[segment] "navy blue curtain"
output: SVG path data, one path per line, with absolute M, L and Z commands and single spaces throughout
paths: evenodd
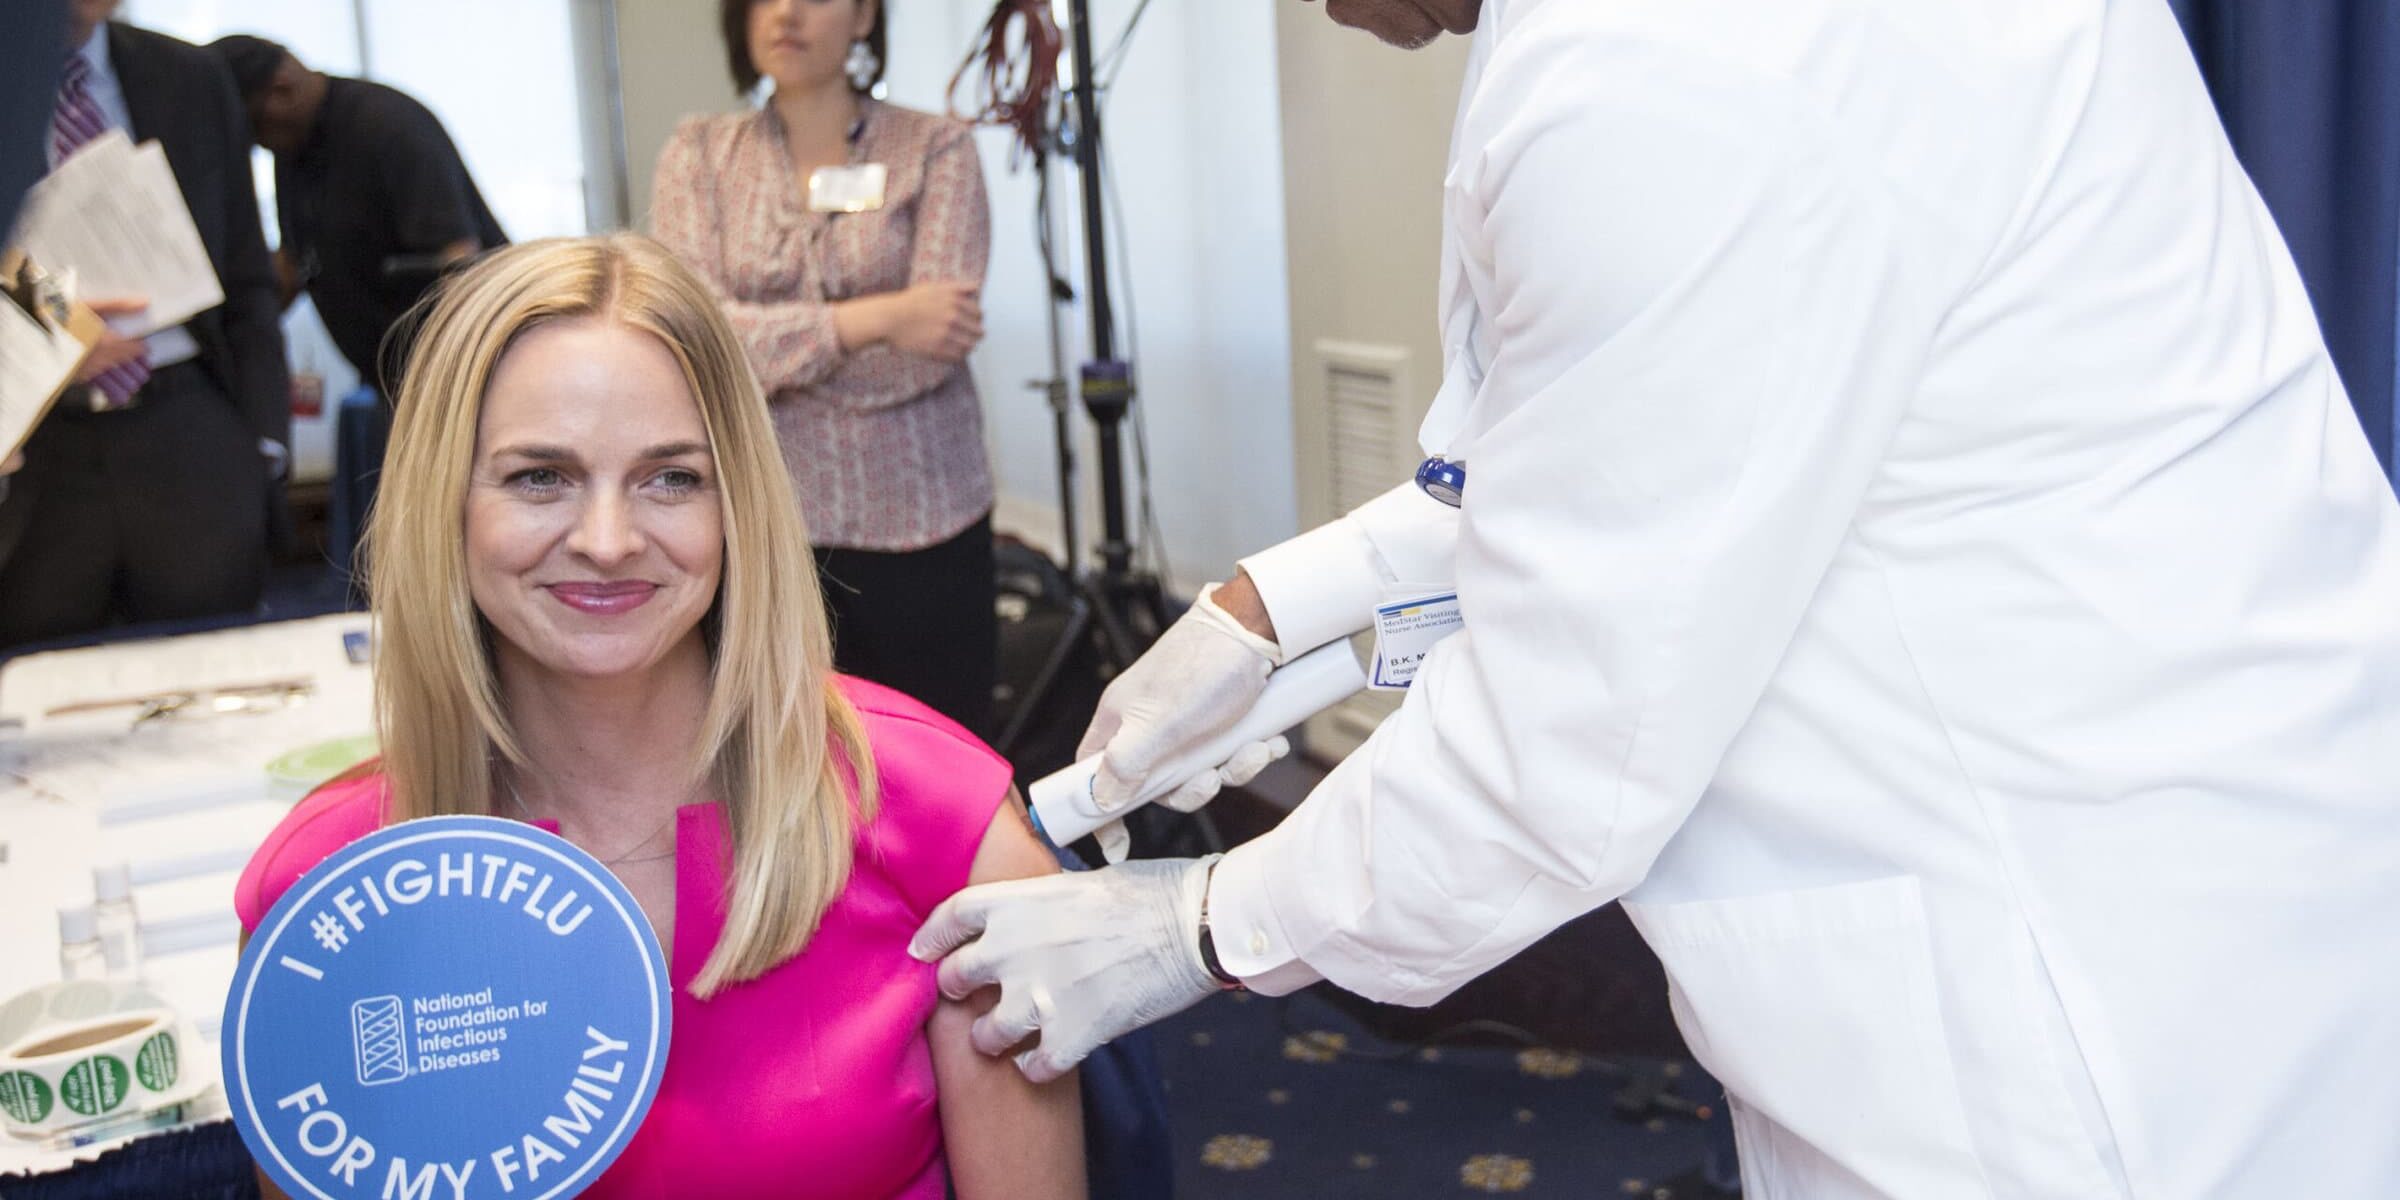
M 2394 468 L 2396 365 L 2400 365 L 2400 0 L 2170 0 L 2187 33 L 2237 153 L 2257 185 L 2296 257 L 2335 362 L 2387 474 Z

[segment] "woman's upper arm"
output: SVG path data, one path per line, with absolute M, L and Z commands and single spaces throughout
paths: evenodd
M 1072 1200 L 1086 1196 L 1079 1081 L 1073 1073 L 1044 1086 L 1028 1083 L 1010 1058 L 979 1055 L 968 1042 L 971 1023 L 997 1000 L 997 991 L 988 990 L 962 1002 L 942 1000 L 927 1030 L 935 1069 L 946 1153 L 958 1200 Z M 1059 865 L 1031 826 L 1021 795 L 1012 786 L 986 829 L 970 869 L 969 883 L 978 884 L 1055 873 Z
M 1057 873 L 1060 868 L 1056 857 L 1034 829 L 1022 793 L 1012 785 L 996 811 L 986 830 L 970 867 L 968 883 L 974 885 Z
M 913 283 L 942 281 L 983 284 L 987 270 L 990 244 L 990 207 L 981 161 L 972 134 L 961 128 L 945 132 L 928 157 L 911 248 L 910 278 Z

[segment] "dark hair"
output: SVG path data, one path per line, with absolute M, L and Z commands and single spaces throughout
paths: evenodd
M 761 77 L 750 55 L 747 41 L 749 12 L 760 0 L 719 0 L 720 30 L 727 56 L 729 72 L 739 92 L 746 94 L 756 87 Z M 876 10 L 871 27 L 865 39 L 876 57 L 878 65 L 869 86 L 881 81 L 888 61 L 886 23 L 889 0 L 875 0 Z
M 233 73 L 239 92 L 246 101 L 252 99 L 268 87 L 281 63 L 290 56 L 285 47 L 268 39 L 238 34 L 221 38 L 207 46 Z

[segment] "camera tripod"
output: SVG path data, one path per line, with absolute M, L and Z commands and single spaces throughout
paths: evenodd
M 1127 512 L 1122 427 L 1136 395 L 1131 364 L 1117 357 L 1114 313 L 1110 295 L 1103 202 L 1102 143 L 1087 0 L 1071 0 L 1071 50 L 1075 71 L 1072 151 L 1080 182 L 1091 357 L 1078 368 L 1077 394 L 1096 427 L 1102 530 L 1099 564 L 1086 570 L 1078 523 L 1072 406 L 1069 401 L 1060 305 L 1072 297 L 1055 269 L 1051 252 L 1051 176 L 1046 154 L 1037 159 L 1044 265 L 1048 278 L 1052 378 L 1039 384 L 1049 395 L 1058 461 L 1064 568 L 1044 589 L 1065 606 L 1066 620 L 995 742 L 1002 755 L 1010 755 L 1057 688 L 1062 674 L 1085 646 L 1093 647 L 1103 679 L 1123 670 L 1159 635 L 1172 615 L 1157 577 L 1135 569 Z

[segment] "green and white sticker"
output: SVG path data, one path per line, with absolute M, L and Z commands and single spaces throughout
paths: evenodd
M 54 1105 L 51 1087 L 39 1076 L 25 1071 L 0 1072 L 0 1112 L 21 1123 L 32 1124 L 46 1119 Z
M 179 1075 L 179 1059 L 177 1045 L 171 1032 L 162 1031 L 146 1041 L 136 1054 L 135 1067 L 136 1076 L 144 1087 L 154 1092 L 165 1092 L 174 1085 Z
M 102 1054 L 89 1057 L 69 1068 L 59 1084 L 60 1099 L 71 1111 L 87 1116 L 95 1116 L 112 1111 L 126 1100 L 131 1074 L 123 1060 L 111 1055 Z

